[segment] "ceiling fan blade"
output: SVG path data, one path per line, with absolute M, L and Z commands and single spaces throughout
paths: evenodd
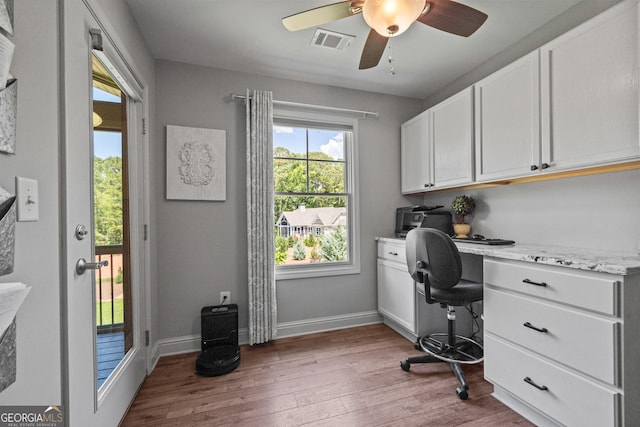
M 488 16 L 482 12 L 466 5 L 449 0 L 426 0 L 430 7 L 428 12 L 420 16 L 417 20 L 424 24 L 440 30 L 460 36 L 467 37 L 474 33 L 484 23 Z
M 356 8 L 352 9 L 351 1 L 342 1 L 340 2 L 331 4 L 312 9 L 292 15 L 286 17 L 281 20 L 283 24 L 290 32 L 313 27 L 351 16 L 355 14 L 360 13 L 361 9 Z
M 388 39 L 388 38 L 378 34 L 375 30 L 371 29 L 364 46 L 360 61 L 359 68 L 360 70 L 367 69 L 377 66 L 384 52 Z

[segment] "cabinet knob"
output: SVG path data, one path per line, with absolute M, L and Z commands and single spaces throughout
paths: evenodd
M 388 252 L 388 254 L 394 256 L 398 256 L 398 253 L 394 252 Z
M 542 163 L 541 165 L 541 169 L 546 169 L 550 167 L 551 166 L 547 163 Z
M 533 171 L 538 170 L 538 166 L 536 165 L 531 165 L 530 167 L 531 171 Z

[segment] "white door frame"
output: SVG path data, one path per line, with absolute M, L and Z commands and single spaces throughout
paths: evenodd
M 63 247 L 61 265 L 63 288 L 63 317 L 64 404 L 67 409 L 67 422 L 81 422 L 100 409 L 110 414 L 112 418 L 102 425 L 117 424 L 131 402 L 114 402 L 123 389 L 136 390 L 146 373 L 150 372 L 152 355 L 150 347 L 146 346 L 144 332 L 150 324 L 150 246 L 148 240 L 144 241 L 144 225 L 149 223 L 149 179 L 148 138 L 140 119 L 148 117 L 148 88 L 122 42 L 95 0 L 60 0 L 61 10 L 60 17 L 63 48 L 61 77 L 62 99 L 62 178 L 63 182 L 62 213 Z M 73 334 L 69 319 L 70 313 L 79 308 L 70 306 L 69 288 L 77 279 L 72 271 L 77 259 L 70 249 L 75 245 L 73 214 L 69 209 L 78 187 L 68 179 L 74 161 L 71 157 L 73 132 L 87 133 L 91 137 L 89 120 L 87 124 L 88 130 L 79 128 L 73 121 L 72 115 L 90 113 L 84 109 L 92 109 L 90 97 L 79 104 L 72 105 L 77 99 L 77 89 L 73 88 L 75 82 L 65 75 L 74 50 L 78 49 L 79 43 L 87 43 L 87 52 L 90 58 L 88 28 L 96 28 L 101 31 L 104 51 L 97 55 L 105 64 L 129 97 L 138 102 L 128 102 L 127 108 L 129 132 L 129 160 L 130 218 L 132 281 L 138 285 L 132 286 L 132 302 L 134 306 L 134 346 L 98 392 L 93 393 L 94 408 L 84 408 L 88 399 L 82 404 L 73 401 L 70 384 L 74 364 L 69 334 Z M 143 372 L 142 378 L 127 378 L 125 367 L 138 364 L 140 359 L 143 366 L 136 367 L 136 372 Z M 77 26 L 87 27 L 86 39 L 78 40 Z M 90 63 L 86 63 L 87 71 L 90 75 Z

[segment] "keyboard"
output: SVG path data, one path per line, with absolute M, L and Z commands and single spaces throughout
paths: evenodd
M 498 239 L 490 239 L 484 238 L 480 239 L 468 238 L 460 238 L 454 237 L 451 239 L 455 242 L 466 243 L 476 244 L 489 245 L 510 245 L 516 242 L 512 240 Z

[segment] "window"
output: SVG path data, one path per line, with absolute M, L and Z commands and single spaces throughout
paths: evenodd
M 276 278 L 281 279 L 359 273 L 359 263 L 356 190 L 356 163 L 354 155 L 356 143 L 356 120 L 351 118 L 337 118 L 308 113 L 276 112 L 274 114 L 273 142 L 274 170 L 274 203 L 276 270 Z

